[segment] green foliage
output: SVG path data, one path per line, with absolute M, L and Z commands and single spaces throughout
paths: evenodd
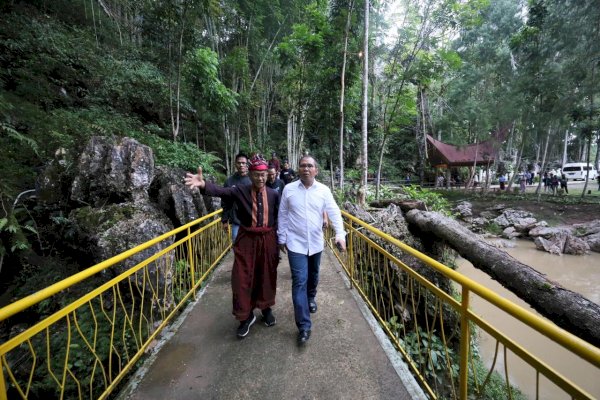
M 379 194 L 379 199 L 391 199 L 397 197 L 397 193 L 393 189 L 386 185 L 380 185 Z M 366 199 L 368 203 L 376 200 L 375 185 L 368 185 L 367 190 L 367 195 Z
M 499 236 L 502 232 L 503 230 L 501 226 L 494 222 L 490 222 L 486 227 L 486 230 L 491 234 Z
M 439 336 L 435 334 L 435 330 L 428 335 L 418 329 L 417 332 L 411 332 L 407 334 L 405 338 L 400 340 L 404 348 L 410 355 L 413 360 L 424 369 L 426 378 L 432 381 L 434 380 L 441 384 L 449 372 L 453 377 L 457 377 L 459 368 L 454 352 L 451 348 L 447 348 Z M 448 371 L 447 360 L 448 356 L 451 361 L 450 371 Z
M 151 117 L 167 106 L 168 92 L 166 78 L 156 65 L 144 60 L 132 59 L 119 59 L 110 56 L 101 59 L 100 71 L 111 71 L 102 79 L 99 88 L 92 92 L 93 100 L 126 114 L 133 114 L 138 113 L 145 118 Z
M 213 51 L 207 48 L 199 48 L 188 54 L 185 72 L 192 89 L 195 93 L 198 104 L 202 106 L 206 111 L 219 114 L 224 114 L 234 109 L 237 105 L 237 95 L 223 84 L 219 78 L 218 73 L 219 63 L 217 54 Z
M 14 141 L 18 145 L 24 145 L 29 148 L 37 155 L 39 155 L 37 142 L 35 140 L 24 135 L 15 130 L 13 127 L 6 123 L 0 122 L 0 132 L 8 137 L 9 139 Z
M 452 215 L 451 210 L 451 206 L 447 199 L 441 194 L 434 191 L 422 188 L 416 185 L 410 185 L 403 188 L 404 192 L 410 199 L 417 200 L 424 202 L 428 209 L 432 211 L 436 211 L 448 216 Z
M 132 131 L 127 135 L 152 148 L 155 156 L 155 163 L 158 165 L 166 165 L 181 168 L 190 171 L 196 171 L 198 166 L 201 166 L 206 173 L 211 174 L 215 174 L 215 168 L 219 166 L 220 159 L 215 155 L 201 151 L 196 146 L 189 143 L 182 143 L 170 141 L 149 133 L 143 133 Z
M 489 372 L 480 357 L 477 356 L 473 358 L 473 364 L 474 368 L 470 368 L 469 381 L 469 387 L 476 397 L 477 399 L 486 400 L 502 400 L 506 399 L 521 400 L 526 400 L 527 398 L 519 389 L 513 386 L 510 386 L 511 393 L 509 395 L 506 382 L 502 375 L 495 371 L 493 371 L 486 382 L 486 378 Z M 475 382 L 476 380 L 480 388 L 479 392 L 476 392 L 476 387 Z M 485 382 L 484 386 L 481 385 Z
M 448 377 L 449 372 L 454 378 L 458 377 L 459 365 L 457 356 L 452 348 L 448 348 L 434 330 L 430 334 L 418 327 L 406 333 L 402 323 L 398 321 L 397 316 L 393 316 L 387 323 L 388 327 L 398 339 L 400 344 L 420 370 L 426 379 L 430 382 L 436 382 L 436 384 L 443 384 Z M 448 363 L 450 363 L 450 371 L 448 371 Z

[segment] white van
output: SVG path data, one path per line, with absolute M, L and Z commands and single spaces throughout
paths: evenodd
M 586 180 L 587 175 L 589 169 L 589 179 L 596 179 L 598 173 L 594 165 L 589 164 L 585 163 L 567 163 L 562 167 L 562 172 L 568 179 L 573 180 L 579 180 L 577 179 Z

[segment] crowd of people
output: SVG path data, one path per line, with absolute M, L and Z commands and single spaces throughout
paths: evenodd
M 554 195 L 558 194 L 559 185 L 563 193 L 568 194 L 568 178 L 563 174 L 560 175 L 555 172 L 549 171 L 545 171 L 541 177 L 541 179 L 545 193 L 550 193 Z M 525 193 L 527 185 L 534 185 L 535 172 L 525 171 L 518 174 L 515 181 L 519 184 L 519 193 Z M 499 187 L 500 190 L 506 190 L 506 184 L 508 180 L 506 174 L 502 174 L 498 177 Z
M 259 308 L 263 323 L 269 327 L 276 324 L 276 318 L 272 308 L 275 304 L 277 284 L 277 269 L 280 258 L 280 252 L 287 253 L 292 279 L 292 299 L 297 330 L 297 344 L 303 347 L 310 339 L 312 328 L 310 314 L 316 313 L 318 308 L 316 300 L 321 254 L 324 248 L 323 227 L 329 224 L 335 229 L 335 243 L 342 252 L 346 249 L 345 234 L 341 213 L 329 188 L 315 179 L 319 171 L 317 161 L 307 154 L 300 159 L 297 174 L 285 160 L 282 169 L 276 154 L 272 153 L 271 159 L 267 161 L 259 154 L 249 158 L 244 154 L 238 154 L 235 158 L 236 172 L 228 178 L 222 187 L 204 179 L 201 166 L 196 174 L 186 173 L 185 182 L 189 188 L 198 188 L 203 195 L 221 197 L 223 207 L 222 223 L 231 226 L 234 256 L 234 261 L 231 280 L 232 292 L 232 313 L 239 322 L 236 334 L 241 340 L 248 335 L 251 327 L 257 320 L 254 310 Z

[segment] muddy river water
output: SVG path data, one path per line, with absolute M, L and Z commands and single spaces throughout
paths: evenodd
M 475 296 L 472 303 L 472 308 L 501 331 L 507 332 L 529 351 L 557 368 L 561 373 L 587 391 L 596 398 L 600 400 L 600 371 L 596 368 L 592 367 L 544 337 L 534 336 L 519 322 L 506 317 L 495 308 Z M 547 275 L 548 278 L 559 283 L 564 287 L 579 293 L 600 305 L 600 253 L 593 253 L 584 256 L 554 255 L 537 250 L 532 241 L 518 240 L 514 248 L 503 249 L 518 260 Z M 533 309 L 483 272 L 475 268 L 466 260 L 460 258 L 457 262 L 459 272 L 482 284 L 513 302 L 537 314 Z M 526 366 L 516 357 L 508 357 L 510 380 L 532 399 L 535 399 L 535 375 L 530 367 Z M 481 352 L 485 362 L 490 366 L 494 354 L 495 342 L 485 335 L 481 335 Z M 558 390 L 552 389 L 551 384 L 543 383 L 539 386 L 545 388 L 540 397 L 549 400 L 569 398 Z M 496 369 L 503 374 L 504 364 L 502 361 L 496 364 Z

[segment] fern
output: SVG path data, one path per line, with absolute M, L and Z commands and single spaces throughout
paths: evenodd
M 2 132 L 12 139 L 18 142 L 27 146 L 33 150 L 35 154 L 39 156 L 38 145 L 36 141 L 22 134 L 16 130 L 10 125 L 6 123 L 0 122 L 0 132 Z

